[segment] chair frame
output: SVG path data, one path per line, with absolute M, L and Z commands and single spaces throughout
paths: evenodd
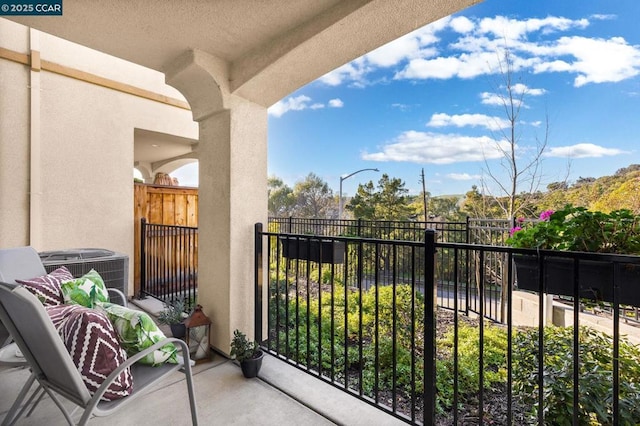
M 2 424 L 12 425 L 21 415 L 16 412 L 35 380 L 58 407 L 70 425 L 74 424 L 71 415 L 62 404 L 58 395 L 72 402 L 84 410 L 77 424 L 85 425 L 92 416 L 107 416 L 134 401 L 160 380 L 178 370 L 185 374 L 193 426 L 198 424 L 192 373 L 192 362 L 189 357 L 189 348 L 184 341 L 174 338 L 167 338 L 128 359 L 106 378 L 94 395 L 90 395 L 83 383 L 82 378 L 43 307 L 36 297 L 21 286 L 0 282 L 0 318 L 7 327 L 26 359 L 32 372 Z M 142 384 L 136 386 L 132 394 L 116 401 L 100 401 L 101 397 L 122 371 L 130 366 L 134 382 L 136 384 L 136 376 L 143 377 Z M 138 360 L 170 342 L 175 343 L 182 355 L 176 364 L 166 364 L 155 367 L 137 364 Z M 33 329 L 36 329 L 45 342 L 35 341 Z M 58 377 L 49 377 L 53 370 Z M 27 314 L 29 321 L 21 320 Z M 46 344 L 46 352 L 42 346 Z M 55 368 L 51 363 L 56 362 Z

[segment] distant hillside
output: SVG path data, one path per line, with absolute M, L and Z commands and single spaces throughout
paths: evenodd
M 562 183 L 549 184 L 548 191 L 540 194 L 540 201 L 536 203 L 539 210 L 554 209 L 561 207 L 568 203 L 575 205 L 606 212 L 613 210 L 626 208 L 640 214 L 640 164 L 634 164 L 624 168 L 620 169 L 612 176 L 605 176 L 598 178 L 580 178 L 573 184 L 569 186 Z

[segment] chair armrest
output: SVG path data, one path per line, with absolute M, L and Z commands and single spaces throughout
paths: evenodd
M 116 303 L 122 306 L 127 307 L 128 304 L 127 299 L 123 292 L 115 288 L 107 288 L 107 290 L 109 294 L 110 300 L 112 303 Z M 115 296 L 116 300 L 113 299 Z

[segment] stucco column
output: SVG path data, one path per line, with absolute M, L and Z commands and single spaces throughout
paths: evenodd
M 254 335 L 254 223 L 267 220 L 267 108 L 226 92 L 226 68 L 212 58 L 195 51 L 177 59 L 174 69 L 167 71 L 167 82 L 182 91 L 191 105 L 194 119 L 199 122 L 199 203 L 198 221 L 199 225 L 198 250 L 198 301 L 212 321 L 212 345 L 217 349 L 228 354 L 230 341 L 235 329 L 242 329 L 249 337 Z

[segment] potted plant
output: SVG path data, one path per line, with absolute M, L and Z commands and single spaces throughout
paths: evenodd
M 231 342 L 231 350 L 230 354 L 232 358 L 236 359 L 240 364 L 243 374 L 247 378 L 252 378 L 257 376 L 261 366 L 264 354 L 256 341 L 249 341 L 244 333 L 236 329 L 234 332 L 234 336 Z
M 185 310 L 186 306 L 183 298 L 178 298 L 165 305 L 165 309 L 158 315 L 158 323 L 169 325 L 173 336 L 177 338 L 185 338 L 186 328 L 184 323 L 185 315 Z
M 587 210 L 586 208 L 568 205 L 557 211 L 548 210 L 541 213 L 539 222 L 525 223 L 523 219 L 518 219 L 518 225 L 512 229 L 506 243 L 514 247 L 564 251 L 639 255 L 640 251 L 640 217 L 627 210 L 618 210 L 607 213 Z M 578 263 L 579 285 L 579 296 L 598 301 L 612 302 L 614 286 L 618 287 L 619 303 L 640 306 L 640 263 L 612 259 L 611 261 L 580 259 Z M 574 296 L 574 260 L 577 256 L 543 256 L 543 291 L 554 294 Z M 540 291 L 539 274 L 539 255 L 514 255 L 518 287 L 529 290 Z

